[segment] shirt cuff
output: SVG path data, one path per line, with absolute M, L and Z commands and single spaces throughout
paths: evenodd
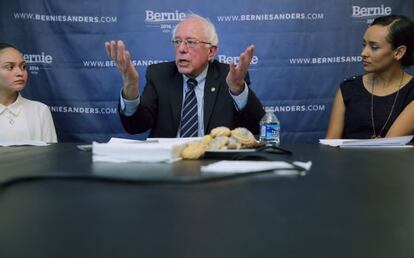
M 140 103 L 140 97 L 139 95 L 136 99 L 128 100 L 124 98 L 123 99 L 122 90 L 121 88 L 120 95 L 120 113 L 126 116 L 132 116 L 136 111 Z
M 236 96 L 232 94 L 230 90 L 229 91 L 230 94 L 234 101 L 234 102 L 236 109 L 236 110 L 240 111 L 244 109 L 247 104 L 249 91 L 249 88 L 245 82 L 245 86 L 244 89 L 240 94 Z

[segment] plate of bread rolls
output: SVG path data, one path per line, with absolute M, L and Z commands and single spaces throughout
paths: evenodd
M 199 140 L 187 143 L 187 144 L 180 154 L 183 159 L 198 159 L 204 156 L 209 156 L 213 157 L 212 153 L 213 154 L 228 154 L 244 152 L 253 152 L 257 150 L 255 149 L 261 146 L 254 136 L 248 129 L 241 127 L 236 128 L 232 130 L 224 126 L 220 126 L 215 128 L 208 134 L 204 136 Z

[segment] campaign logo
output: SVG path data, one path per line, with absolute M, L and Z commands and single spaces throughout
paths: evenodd
M 163 33 L 170 33 L 178 23 L 186 18 L 186 13 L 184 12 L 180 12 L 176 10 L 172 12 L 158 12 L 151 10 L 145 10 L 145 22 L 147 27 L 159 28 Z
M 382 3 L 380 6 L 372 7 L 366 7 L 354 5 L 352 7 L 352 18 L 354 18 L 354 21 L 361 22 L 365 22 L 370 24 L 375 18 L 381 16 L 390 15 L 392 12 L 392 8 L 388 6 L 384 6 Z
M 229 56 L 221 54 L 219 55 L 217 55 L 217 57 L 218 61 L 222 63 L 226 63 L 228 64 L 232 62 L 234 63 L 238 63 L 240 61 L 240 57 L 238 56 Z M 254 55 L 250 63 L 249 69 L 252 70 L 256 69 L 259 63 L 259 57 Z
M 23 57 L 25 61 L 28 66 L 28 71 L 32 74 L 38 74 L 38 72 L 42 69 L 46 69 L 50 68 L 53 62 L 53 57 L 52 55 L 42 52 L 39 54 L 23 54 Z

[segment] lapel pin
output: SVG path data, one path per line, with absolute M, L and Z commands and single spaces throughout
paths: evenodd
M 216 89 L 214 88 L 216 87 L 212 87 L 211 90 L 211 92 L 215 92 Z

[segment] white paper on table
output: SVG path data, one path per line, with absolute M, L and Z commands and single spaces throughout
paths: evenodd
M 180 144 L 187 143 L 193 141 L 199 140 L 202 138 L 200 137 L 193 137 L 173 138 L 148 138 L 145 140 L 140 140 L 121 138 L 113 137 L 106 143 L 110 144 L 119 143 L 156 143 L 175 144 Z
M 0 146 L 6 147 L 11 146 L 48 146 L 49 144 L 43 141 L 31 140 L 25 140 L 23 141 L 0 141 Z
M 180 153 L 187 143 L 200 138 L 167 138 L 149 139 L 146 141 L 116 138 L 112 138 L 108 143 L 101 143 L 93 142 L 92 146 L 93 158 L 93 162 L 173 162 L 181 159 L 180 157 Z
M 281 161 L 241 161 L 227 160 L 223 160 L 201 167 L 201 172 L 210 173 L 246 173 L 253 172 L 270 171 L 275 170 L 276 173 L 280 170 L 281 173 L 292 174 L 296 174 L 300 171 L 294 170 L 294 166 L 293 166 L 287 162 Z M 302 168 L 309 172 L 312 165 L 311 161 L 306 162 L 302 162 L 294 161 L 293 164 Z
M 107 143 L 107 144 L 124 143 L 142 143 L 146 141 L 131 139 L 122 138 L 112 137 Z
M 414 147 L 411 145 L 406 145 L 413 139 L 413 134 L 408 136 L 392 137 L 385 138 L 367 139 L 320 139 L 319 142 L 320 144 L 325 145 L 336 147 L 347 148 L 359 148 L 357 147 L 364 148 L 396 148 L 398 147 L 403 148 L 407 148 Z

